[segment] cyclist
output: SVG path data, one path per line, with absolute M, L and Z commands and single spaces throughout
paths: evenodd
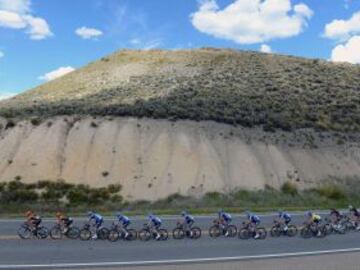
M 156 236 L 155 240 L 160 240 L 160 236 L 161 237 L 158 231 L 160 228 L 162 224 L 162 220 L 160 218 L 153 214 L 149 214 L 148 217 L 149 221 L 148 224 L 152 232 L 155 232 Z
M 103 223 L 103 218 L 100 214 L 90 211 L 88 213 L 89 220 L 88 222 L 96 228 L 95 232 L 92 238 L 95 239 L 97 239 L 97 232 L 101 227 Z
M 286 233 L 287 232 L 289 223 L 290 223 L 292 219 L 290 214 L 281 210 L 279 210 L 278 213 L 278 222 L 279 220 L 280 224 L 283 224 L 284 225 L 283 229 Z
M 186 211 L 182 211 L 181 215 L 183 218 L 183 222 L 182 222 L 184 230 L 188 231 L 190 233 L 190 237 L 192 237 L 192 231 L 190 230 L 192 226 L 195 222 L 195 220 L 193 216 L 191 215 Z
M 316 228 L 318 232 L 317 233 L 319 237 L 321 234 L 321 230 L 318 229 L 318 227 L 322 220 L 321 216 L 311 212 L 312 211 L 308 211 L 305 213 L 306 219 L 306 223 L 310 225 L 310 226 L 315 225 Z
M 360 225 L 358 221 L 359 221 L 360 217 L 360 212 L 356 209 L 358 208 L 356 208 L 351 205 L 349 205 L 349 209 L 350 215 L 351 220 L 356 227 L 356 230 L 360 230 Z
M 126 216 L 121 213 L 117 213 L 116 216 L 118 220 L 118 224 L 122 225 L 121 226 L 121 228 L 125 234 L 124 238 L 126 239 L 127 238 L 129 234 L 127 230 L 127 228 L 131 223 L 130 218 Z
M 342 215 L 341 214 L 337 209 L 333 208 L 331 209 L 330 210 L 330 217 L 331 221 L 334 225 L 335 226 L 338 228 L 340 227 L 339 221 L 340 222 L 342 218 Z
M 256 230 L 257 226 L 259 225 L 261 221 L 259 217 L 260 216 L 258 216 L 254 214 L 249 211 L 246 212 L 249 226 L 250 231 L 252 232 L 256 231 L 256 235 L 255 233 L 254 239 L 258 239 L 260 236 L 258 232 Z
M 56 221 L 59 225 L 63 226 L 63 233 L 67 233 L 67 232 L 72 224 L 73 223 L 73 219 L 72 218 L 67 216 L 63 213 L 59 211 L 58 211 L 55 216 L 57 221 Z
M 226 212 L 222 209 L 218 211 L 218 216 L 219 224 L 222 230 L 223 230 L 229 226 L 232 220 L 232 215 Z M 229 234 L 228 230 L 226 230 L 225 236 L 227 237 Z
M 26 223 L 33 231 L 37 229 L 41 223 L 42 221 L 41 217 L 33 212 L 32 210 L 28 210 L 25 214 L 26 218 Z

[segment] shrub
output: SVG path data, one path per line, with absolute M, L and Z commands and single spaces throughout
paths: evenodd
M 325 185 L 325 186 L 315 189 L 316 192 L 322 196 L 333 200 L 340 200 L 345 198 L 346 197 L 345 193 L 340 187 L 333 185 Z
M 288 181 L 286 182 L 282 185 L 281 190 L 283 193 L 288 194 L 294 196 L 297 194 L 298 194 L 297 186 L 293 183 Z

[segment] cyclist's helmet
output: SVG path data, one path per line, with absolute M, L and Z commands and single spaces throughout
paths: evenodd
M 182 211 L 181 214 L 184 218 L 187 214 L 187 211 Z
M 247 218 L 250 218 L 251 216 L 251 212 L 247 210 L 245 213 L 246 213 Z
M 26 218 L 27 217 L 29 217 L 33 215 L 33 211 L 29 210 L 25 213 Z
M 355 208 L 351 205 L 348 206 L 349 210 L 351 210 Z
M 87 212 L 88 217 L 90 217 L 94 214 L 93 211 L 88 211 L 88 214 Z
M 62 213 L 59 211 L 56 212 L 56 217 L 59 218 L 62 216 Z
M 310 217 L 312 216 L 312 212 L 311 211 L 307 211 L 305 214 L 305 216 Z
M 120 212 L 118 212 L 114 215 L 118 218 L 119 218 L 123 216 L 124 215 Z
M 278 213 L 279 217 L 283 217 L 282 216 L 284 212 L 282 210 L 278 210 Z
M 149 213 L 148 216 L 149 219 L 152 219 L 154 217 L 153 213 Z

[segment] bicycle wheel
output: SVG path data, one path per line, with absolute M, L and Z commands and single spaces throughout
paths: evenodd
M 209 232 L 209 236 L 213 238 L 216 238 L 220 236 L 221 232 L 219 226 L 213 225 L 215 226 L 210 227 Z
M 62 239 L 63 234 L 61 228 L 58 226 L 53 226 L 55 227 L 51 228 L 50 233 L 50 237 L 54 240 L 58 240 Z
M 173 238 L 177 240 L 180 240 L 185 238 L 185 233 L 183 229 L 179 228 L 175 228 L 173 231 Z
M 309 230 L 311 229 L 307 227 L 303 227 L 300 231 L 301 238 L 302 237 L 306 239 L 311 238 L 313 234 L 311 230 Z
M 192 229 L 191 227 L 192 237 L 190 238 L 195 239 L 199 239 L 201 236 L 202 232 L 200 228 L 198 227 L 193 227 Z
M 237 229 L 235 225 L 229 225 L 227 228 L 228 236 L 226 237 L 235 237 L 237 233 Z
M 246 240 L 250 238 L 251 236 L 250 231 L 244 228 L 240 230 L 238 235 L 240 239 Z
M 294 225 L 289 225 L 288 228 L 287 232 L 286 230 L 286 235 L 290 237 L 294 237 L 297 233 L 297 227 Z
M 102 240 L 107 240 L 109 236 L 110 231 L 108 230 L 110 229 L 105 228 L 101 228 L 97 233 L 99 239 Z
M 23 226 L 21 226 L 18 230 L 17 232 L 19 237 L 22 239 L 30 239 L 32 235 L 32 231 L 27 227 Z
M 128 235 L 125 240 L 132 241 L 136 240 L 137 238 L 137 231 L 134 229 L 129 229 L 127 230 L 128 234 Z
M 328 228 L 325 227 L 327 226 L 319 226 L 316 233 L 316 237 L 318 238 L 322 238 L 326 237 L 326 236 L 328 232 Z M 320 234 L 319 232 L 320 230 Z
M 49 234 L 49 230 L 45 227 L 39 227 L 36 232 L 37 237 L 40 239 L 45 239 L 47 238 Z
M 326 224 L 322 226 L 321 227 L 321 232 L 324 233 L 325 236 L 334 233 L 334 230 L 332 225 L 330 224 Z
M 78 239 L 80 234 L 80 229 L 76 227 L 72 227 L 70 228 L 69 228 L 66 234 L 67 237 L 71 239 Z
M 149 241 L 151 237 L 151 233 L 147 230 L 143 229 L 141 231 L 140 229 L 139 235 L 139 239 L 142 241 Z
M 109 241 L 114 242 L 118 241 L 120 236 L 118 231 L 116 230 L 112 230 L 109 232 L 108 239 Z
M 160 235 L 160 239 L 164 241 L 168 239 L 168 231 L 165 229 L 159 229 L 158 232 Z
M 83 230 L 80 230 L 79 238 L 83 241 L 87 241 L 91 239 L 92 234 L 90 230 L 86 229 L 81 229 Z
M 266 238 L 267 234 L 267 232 L 265 228 L 261 227 L 257 228 L 257 231 L 259 235 L 259 238 L 258 239 L 262 240 Z
M 273 226 L 270 231 L 270 235 L 273 237 L 280 237 L 281 233 L 281 229 L 277 226 Z

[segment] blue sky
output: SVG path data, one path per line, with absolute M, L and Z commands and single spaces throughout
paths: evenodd
M 360 63 L 360 0 L 139 0 L 0 0 L 0 97 L 6 96 L 24 91 L 82 66 L 103 56 L 122 48 L 143 49 L 161 48 L 172 49 L 207 47 L 227 47 L 246 50 L 256 50 L 308 57 L 355 63 Z

